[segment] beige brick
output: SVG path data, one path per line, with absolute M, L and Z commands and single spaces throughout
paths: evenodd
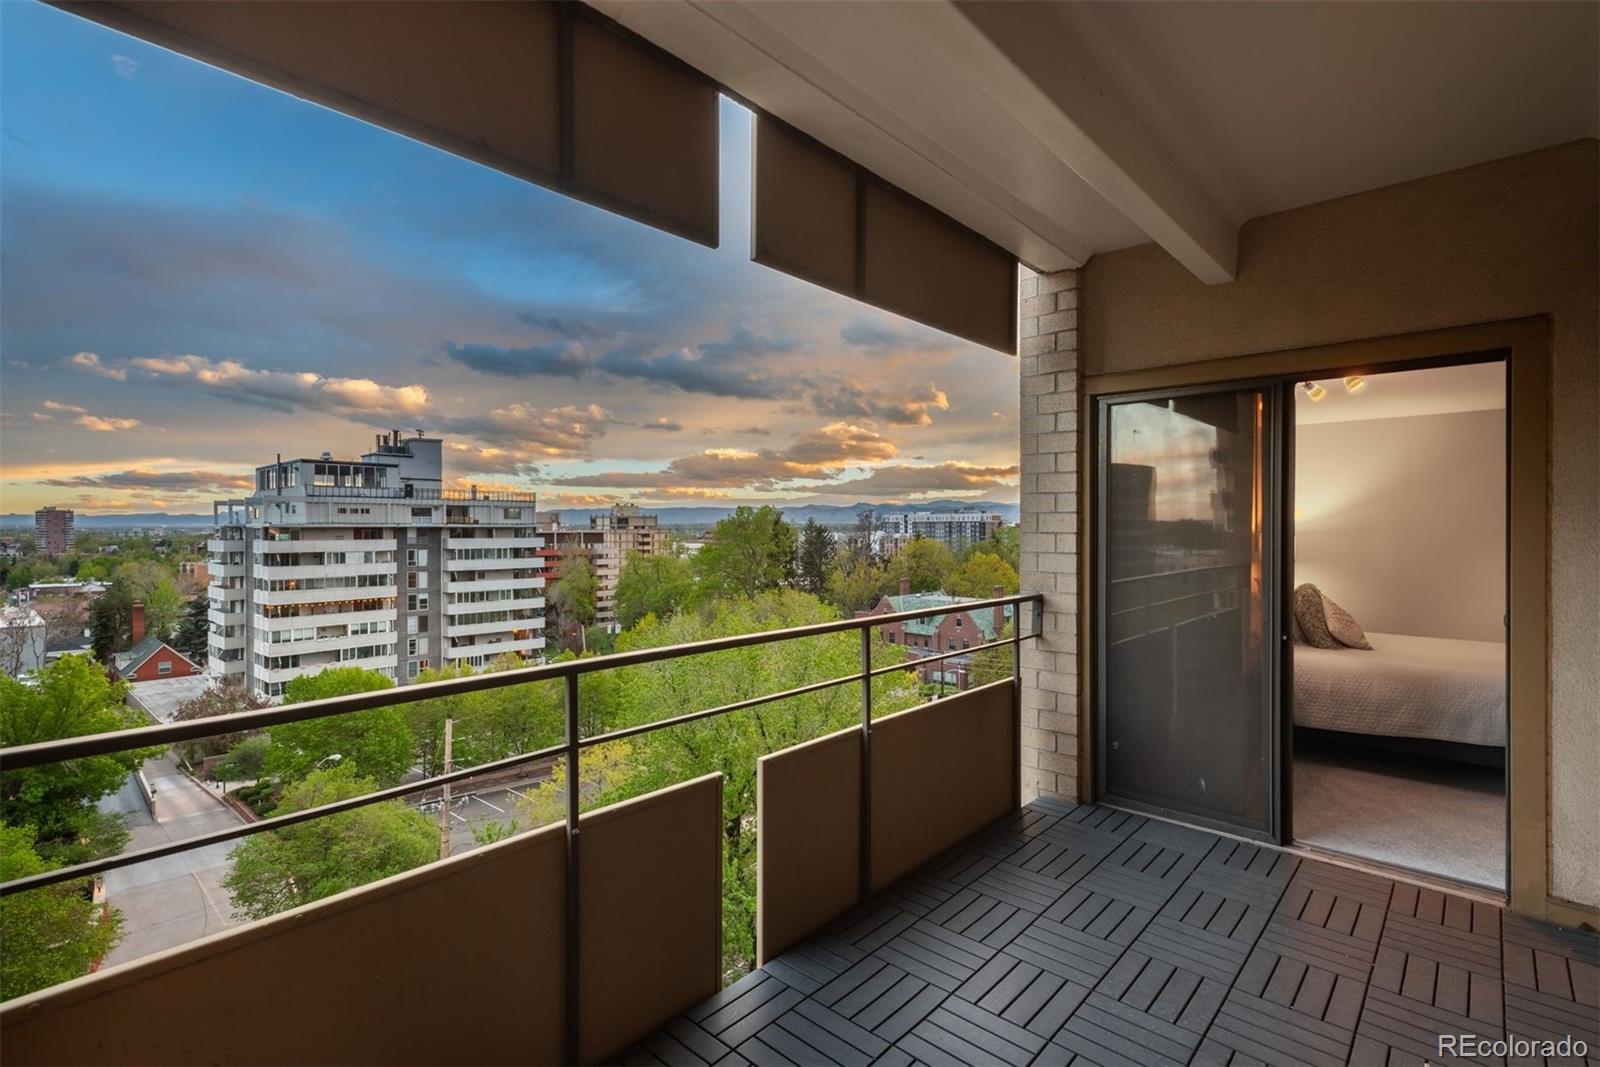
M 1048 314 L 1041 315 L 1039 319 L 1039 329 L 1041 333 L 1052 333 L 1072 331 L 1076 330 L 1077 313 L 1075 309 L 1070 309 L 1066 311 L 1055 311 Z
M 1057 751 L 1051 752 L 1036 750 L 1036 765 L 1042 769 L 1053 771 L 1059 774 L 1066 773 L 1075 773 L 1077 764 L 1076 754 L 1065 754 Z
M 1053 293 L 1038 295 L 1022 299 L 1020 303 L 1020 314 L 1023 319 L 1048 315 L 1057 311 L 1057 295 Z M 1076 293 L 1071 298 L 1075 308 Z
M 1067 270 L 1041 275 L 1034 275 L 1035 292 L 1051 292 L 1076 291 L 1078 284 L 1078 272 L 1074 270 Z
M 1041 281 L 1038 275 L 1035 275 L 1025 270 L 1019 279 L 1018 288 L 1019 299 L 1025 300 L 1038 294 Z M 1057 289 L 1052 288 L 1050 292 L 1057 292 Z
M 1036 332 L 1035 336 L 1029 337 L 1020 341 L 1019 354 L 1026 356 L 1055 352 L 1057 343 L 1056 334 Z

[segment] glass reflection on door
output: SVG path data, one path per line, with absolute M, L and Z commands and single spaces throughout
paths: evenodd
M 1105 797 L 1265 834 L 1274 828 L 1273 757 L 1277 644 L 1269 630 L 1276 506 L 1270 498 L 1273 395 L 1267 387 L 1104 402 L 1101 409 L 1099 625 L 1098 632 L 1101 792 Z

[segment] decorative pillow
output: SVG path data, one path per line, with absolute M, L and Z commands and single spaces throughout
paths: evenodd
M 1292 642 L 1297 643 L 1305 643 L 1306 639 L 1291 603 L 1291 609 L 1289 618 L 1290 628 L 1290 637 Z
M 1321 597 L 1327 629 L 1335 640 L 1346 647 L 1370 651 L 1372 647 L 1366 638 L 1363 629 L 1350 613 L 1322 593 Z
M 1315 648 L 1336 649 L 1344 647 L 1333 635 L 1329 628 L 1324 607 L 1324 596 L 1314 584 L 1306 583 L 1295 588 L 1293 595 L 1293 613 L 1304 641 Z

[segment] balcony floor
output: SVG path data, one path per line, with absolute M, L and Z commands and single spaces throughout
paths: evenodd
M 1040 800 L 976 835 L 619 1056 L 623 1063 L 810 1064 L 1239 1064 L 1288 1063 L 1391 1065 L 1458 1061 L 1438 1054 L 1439 1033 L 1587 1040 L 1591 1064 L 1600 1063 L 1597 937 L 1521 920 L 1492 905 L 1106 808 Z

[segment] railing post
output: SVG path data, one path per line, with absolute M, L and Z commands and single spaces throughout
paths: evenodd
M 872 882 L 872 788 L 871 755 L 872 723 L 871 626 L 862 626 L 861 631 L 861 681 L 862 733 L 860 775 L 859 872 L 859 899 L 864 902 L 870 895 Z
M 1013 608 L 1012 666 L 1013 755 L 1014 796 L 1016 807 L 1020 810 L 1023 804 L 1023 777 L 1021 765 L 1022 754 L 1021 673 L 1021 648 L 1022 602 L 1017 602 Z
M 565 1012 L 564 1041 L 566 1062 L 573 1064 L 580 1063 L 580 927 L 579 826 L 581 791 L 578 675 L 575 671 L 565 676 L 566 758 L 567 784 L 566 827 L 565 950 Z

